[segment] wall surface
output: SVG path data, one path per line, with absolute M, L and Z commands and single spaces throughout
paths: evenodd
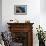
M 46 20 L 45 22 L 46 18 L 46 0 L 40 0 L 40 25 L 42 26 L 44 31 L 46 31 Z
M 45 14 L 46 12 L 46 0 L 40 0 L 40 6 L 41 12 Z
M 2 31 L 2 0 L 0 0 L 0 31 Z
M 36 26 L 37 28 L 40 23 L 41 25 L 42 26 L 44 30 L 46 30 L 45 26 L 46 28 L 46 21 L 45 23 L 46 17 L 46 15 L 42 14 L 44 13 L 41 13 L 42 4 L 43 2 L 39 0 L 2 0 L 2 21 L 3 29 L 1 30 L 6 31 L 8 30 L 8 27 L 7 22 L 9 22 L 9 20 L 13 19 L 14 20 L 18 20 L 18 21 L 23 23 L 24 22 L 26 21 L 24 20 L 30 20 L 31 23 L 34 23 L 33 28 L 33 44 L 34 46 L 38 46 L 38 38 L 36 36 Z M 14 15 L 14 5 L 27 5 L 27 15 Z M 40 9 L 40 5 L 41 3 L 41 7 Z M 44 6 L 44 5 L 43 4 L 43 6 Z
M 40 16 L 39 18 L 40 14 L 40 0 L 34 0 L 36 1 L 32 0 L 22 0 L 24 1 L 20 0 L 21 1 L 15 0 L 3 0 L 2 3 L 2 22 L 4 27 L 5 25 L 4 30 L 4 31 L 7 30 L 6 25 L 8 24 L 6 24 L 9 20 L 14 19 L 15 20 L 16 19 L 20 21 L 18 22 L 24 22 L 26 20 L 30 20 L 30 22 L 32 22 L 37 25 L 39 22 L 40 24 Z M 14 5 L 27 5 L 27 15 L 14 15 Z

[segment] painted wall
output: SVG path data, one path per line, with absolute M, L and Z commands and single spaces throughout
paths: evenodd
M 40 12 L 40 0 L 34 0 L 36 1 L 32 0 L 22 0 L 24 1 L 20 0 L 21 1 L 15 0 L 3 0 L 2 3 L 2 20 L 3 26 L 5 26 L 4 28 L 5 30 L 4 31 L 8 29 L 6 27 L 5 29 L 6 25 L 6 23 L 11 19 L 16 19 L 20 21 L 18 22 L 24 22 L 26 20 L 30 20 L 30 22 L 37 23 L 36 25 L 39 23 L 40 17 L 39 18 Z M 27 5 L 27 15 L 21 15 L 23 16 L 19 15 L 14 15 L 14 5 Z M 37 20 L 38 20 L 38 21 L 37 22 Z
M 46 31 L 46 20 L 45 22 L 46 18 L 46 0 L 40 0 L 40 23 L 43 28 L 44 31 Z
M 2 31 L 2 0 L 0 0 L 0 31 Z
M 38 46 L 38 40 L 36 36 L 36 26 L 37 28 L 40 23 L 40 16 L 39 18 L 40 14 L 40 0 L 22 0 L 24 1 L 20 0 L 19 1 L 17 0 L 2 0 L 2 19 L 3 31 L 7 31 L 8 28 L 7 23 L 10 19 L 14 19 L 15 20 L 16 19 L 20 21 L 18 22 L 25 22 L 25 20 L 30 20 L 31 23 L 34 23 L 33 28 L 33 45 Z M 14 5 L 27 5 L 27 15 L 21 15 L 23 16 L 19 15 L 14 15 Z M 37 40 L 36 41 L 36 39 L 37 39 Z
M 25 20 L 30 20 L 31 23 L 34 23 L 34 25 L 33 25 L 33 44 L 34 46 L 38 46 L 38 40 L 36 36 L 36 27 L 38 27 L 39 24 L 41 24 L 41 26 L 43 27 L 43 29 L 46 29 L 45 27 L 46 27 L 46 22 L 44 20 L 46 20 L 46 15 L 44 15 L 43 13 L 41 13 L 41 8 L 40 8 L 40 0 L 2 0 L 2 26 L 3 26 L 3 29 L 2 29 L 3 31 L 7 31 L 8 30 L 8 25 L 7 25 L 7 22 L 9 22 L 9 20 L 13 19 L 14 20 L 17 19 L 19 22 L 25 22 Z M 14 15 L 14 5 L 27 5 L 27 15 Z M 42 5 L 42 4 L 41 4 Z M 42 6 L 41 7 L 42 7 Z
M 46 0 L 40 0 L 40 6 L 41 12 L 45 14 L 46 12 Z

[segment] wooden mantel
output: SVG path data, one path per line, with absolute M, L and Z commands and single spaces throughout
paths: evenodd
M 9 25 L 8 29 L 9 27 L 9 31 L 11 31 L 11 32 L 16 34 L 14 35 L 16 35 L 17 32 L 21 32 L 19 33 L 24 32 L 26 33 L 27 31 L 27 36 L 29 37 L 25 37 L 25 39 L 24 44 L 26 44 L 22 46 L 33 46 L 33 29 L 32 31 L 33 27 L 31 26 L 35 23 L 6 23 Z M 15 39 L 16 36 L 15 36 L 14 36 Z M 27 41 L 27 42 L 26 43 L 26 41 Z

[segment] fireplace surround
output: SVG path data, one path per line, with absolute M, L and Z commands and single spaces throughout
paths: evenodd
M 12 37 L 12 40 L 15 44 L 15 46 L 33 46 L 33 30 L 31 29 L 33 29 L 32 25 L 34 24 L 32 23 L 6 23 L 10 26 L 8 28 L 11 33 Z

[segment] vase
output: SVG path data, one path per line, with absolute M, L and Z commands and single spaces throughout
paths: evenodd
M 45 46 L 45 41 L 41 40 L 39 40 L 39 46 Z

